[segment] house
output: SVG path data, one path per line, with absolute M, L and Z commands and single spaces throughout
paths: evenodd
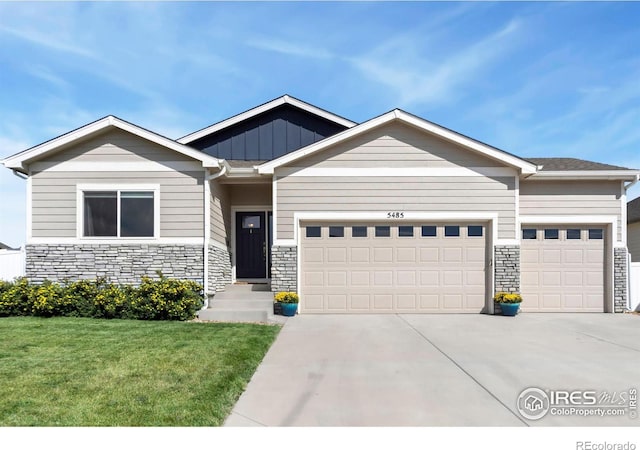
M 160 269 L 165 275 L 201 281 L 210 295 L 237 280 L 271 283 L 272 291 L 294 290 L 301 294 L 300 313 L 420 313 L 425 312 L 494 313 L 492 297 L 496 291 L 520 291 L 524 298 L 523 311 L 568 312 L 621 312 L 627 308 L 626 188 L 640 176 L 640 171 L 570 158 L 522 158 L 397 109 L 359 124 L 286 95 L 174 141 L 111 115 L 5 159 L 3 165 L 27 178 L 27 276 L 35 281 L 106 276 L 118 282 L 133 282 Z
M 626 214 L 627 212 L 626 220 L 628 229 L 627 232 L 627 241 L 628 249 L 632 262 L 640 262 L 640 197 L 626 203 L 627 207 Z

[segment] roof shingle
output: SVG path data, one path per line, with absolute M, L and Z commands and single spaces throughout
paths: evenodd
M 624 167 L 595 162 L 574 158 L 525 158 L 530 162 L 539 166 L 543 166 L 541 171 L 570 171 L 574 170 L 578 171 L 587 170 L 633 170 L 628 168 Z

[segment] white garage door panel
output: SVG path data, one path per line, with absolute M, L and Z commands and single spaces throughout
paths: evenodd
M 422 236 L 422 226 L 431 224 L 377 224 L 390 227 L 390 237 L 376 237 L 374 224 L 334 224 L 343 227 L 344 237 L 329 237 L 329 224 L 324 223 L 302 224 L 300 232 L 301 240 L 301 311 L 317 313 L 383 313 L 458 312 L 479 313 L 485 308 L 486 288 L 486 251 L 485 242 L 486 228 L 482 225 L 482 236 L 467 236 L 467 224 L 460 223 L 460 236 L 444 237 L 444 224 L 436 224 L 437 236 Z M 367 237 L 352 237 L 352 226 L 367 226 Z M 413 237 L 400 236 L 398 225 L 413 227 Z M 307 237 L 306 226 L 321 228 L 321 237 Z
M 562 225 L 527 226 L 522 229 L 536 229 L 536 239 L 522 239 L 521 250 L 521 291 L 523 296 L 522 311 L 554 312 L 604 312 L 605 260 L 605 250 L 604 239 L 590 239 L 589 228 L 604 228 L 596 226 Z M 558 230 L 558 239 L 545 239 L 545 229 Z M 567 229 L 580 229 L 579 239 L 569 239 Z

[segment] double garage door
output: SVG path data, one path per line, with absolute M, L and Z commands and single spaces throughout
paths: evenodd
M 347 223 L 302 223 L 301 228 L 301 248 L 300 283 L 302 298 L 301 311 L 307 313 L 476 313 L 485 312 L 492 278 L 486 224 L 478 223 Z M 523 226 L 521 246 L 521 292 L 524 299 L 521 310 L 532 312 L 604 312 L 605 282 L 605 227 L 583 226 Z
M 313 313 L 382 313 L 399 312 L 406 313 L 459 312 L 480 313 L 485 307 L 487 276 L 486 228 L 484 224 L 434 224 L 430 223 L 374 224 L 369 223 L 335 224 L 309 223 L 301 226 L 301 275 L 302 311 Z

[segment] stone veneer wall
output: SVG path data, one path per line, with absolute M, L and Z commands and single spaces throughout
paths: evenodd
M 494 263 L 494 272 L 495 276 L 494 281 L 495 292 L 520 292 L 520 247 L 516 245 L 505 245 L 503 246 L 495 246 Z M 501 309 L 499 304 L 494 302 L 494 314 L 501 314 Z
M 203 257 L 204 257 L 203 245 L 163 244 L 35 244 L 26 246 L 26 277 L 36 283 L 46 280 L 57 281 L 87 279 L 105 277 L 113 282 L 129 284 L 138 284 L 142 276 L 157 278 L 156 270 L 160 270 L 165 277 L 193 280 L 202 284 L 204 279 Z
M 614 272 L 613 276 L 614 280 L 614 312 L 618 313 L 626 311 L 627 305 L 627 264 L 628 260 L 626 248 L 620 248 L 616 247 L 614 250 Z
M 208 259 L 209 265 L 208 270 L 209 294 L 214 294 L 220 291 L 224 291 L 225 286 L 232 283 L 231 270 L 231 262 L 230 255 L 228 251 L 215 246 L 209 246 L 209 252 Z
M 297 246 L 272 246 L 271 288 L 272 292 L 291 291 L 297 291 Z

